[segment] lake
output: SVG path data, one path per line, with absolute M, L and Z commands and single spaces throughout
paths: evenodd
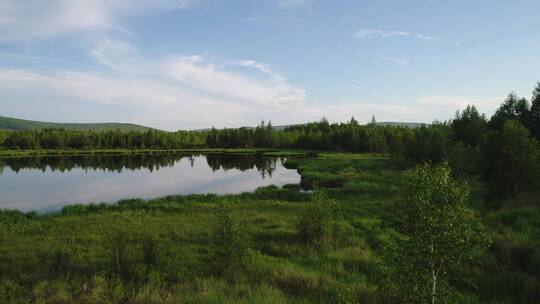
M 44 157 L 33 157 L 0 159 L 0 208 L 15 209 L 25 211 L 34 210 L 44 212 L 59 210 L 63 205 L 108 202 L 112 203 L 125 198 L 154 198 L 168 195 L 183 194 L 201 194 L 205 193 L 230 194 L 252 191 L 261 186 L 273 185 L 298 184 L 301 178 L 296 170 L 286 169 L 283 165 L 284 159 L 266 157 L 256 154 L 219 154 L 197 155 L 163 154 L 141 154 L 139 155 L 107 155 Z

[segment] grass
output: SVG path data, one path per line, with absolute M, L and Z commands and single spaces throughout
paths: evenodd
M 0 211 L 0 303 L 309 303 L 388 303 L 383 281 L 385 277 L 380 258 L 384 243 L 393 230 L 383 220 L 394 212 L 403 182 L 403 166 L 383 155 L 324 153 L 312 158 L 292 150 L 300 157 L 289 159 L 286 166 L 300 170 L 303 186 L 322 188 L 332 201 L 331 216 L 326 223 L 324 236 L 315 243 L 305 243 L 299 235 L 299 220 L 313 208 L 318 199 L 309 192 L 299 192 L 297 186 L 259 188 L 253 192 L 234 195 L 200 195 L 172 196 L 151 200 L 127 200 L 112 204 L 67 206 L 61 212 L 52 214 L 23 213 Z M 478 283 L 479 289 L 457 286 L 456 303 L 533 303 L 539 289 L 539 257 L 540 215 L 538 207 L 483 212 L 482 216 L 494 239 L 494 244 L 471 274 Z M 234 271 L 224 273 L 222 265 L 216 265 L 216 254 L 237 256 L 238 252 L 216 251 L 214 244 L 221 231 L 230 231 L 219 239 L 222 247 L 242 241 L 246 246 L 241 263 L 235 265 Z M 235 238 L 228 226 L 241 227 L 246 234 L 241 239 Z M 478 194 L 474 205 L 485 206 Z M 226 222 L 222 216 L 222 206 L 227 206 Z
M 247 153 L 260 153 L 265 156 L 274 157 L 299 157 L 308 156 L 307 152 L 299 150 L 280 150 L 270 149 L 248 148 L 239 148 L 235 149 L 225 148 L 196 148 L 194 149 L 93 149 L 89 150 L 71 149 L 60 150 L 56 149 L 46 150 L 48 149 L 28 150 L 12 150 L 0 149 L 0 158 L 16 158 L 23 157 L 46 156 L 59 156 L 94 155 L 125 155 L 146 154 L 169 153 L 188 153 L 211 154 L 219 154 L 230 153 L 234 154 Z

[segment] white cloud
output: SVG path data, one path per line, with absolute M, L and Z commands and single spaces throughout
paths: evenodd
M 129 44 L 122 40 L 107 38 L 102 38 L 96 42 L 95 46 L 89 50 L 89 55 L 99 63 L 110 68 L 117 70 L 132 70 L 138 67 L 136 50 Z
M 271 0 L 279 6 L 282 7 L 290 7 L 307 4 L 308 0 Z
M 3 0 L 0 4 L 0 41 L 9 42 L 49 38 L 65 34 L 75 33 L 83 31 L 101 31 L 121 28 L 117 22 L 120 18 L 132 15 L 151 13 L 155 11 L 185 8 L 198 0 L 155 0 L 151 1 L 139 0 L 45 0 L 35 1 Z
M 67 107 L 75 109 L 66 117 L 67 121 L 95 120 L 100 121 L 92 112 L 77 113 L 83 105 L 98 104 L 101 109 L 118 108 L 127 109 L 132 114 L 127 121 L 172 130 L 189 128 L 204 128 L 214 125 L 218 127 L 235 127 L 257 124 L 261 119 L 272 120 L 275 125 L 317 120 L 324 116 L 332 122 L 349 120 L 352 115 L 362 122 L 367 122 L 373 114 L 380 121 L 430 122 L 434 119 L 449 119 L 457 109 L 462 109 L 469 104 L 474 104 L 483 112 L 490 115 L 502 101 L 505 96 L 489 98 L 474 98 L 446 95 L 423 96 L 411 101 L 404 100 L 396 103 L 378 103 L 359 101 L 336 102 L 332 104 L 306 101 L 304 92 L 299 87 L 300 93 L 288 89 L 289 85 L 276 83 L 274 78 L 268 76 L 255 80 L 247 77 L 230 65 L 214 63 L 204 56 L 179 56 L 153 60 L 138 58 L 138 62 L 143 68 L 140 72 L 115 68 L 113 75 L 87 71 L 65 71 L 49 72 L 13 69 L 0 69 L 0 105 L 8 106 L 10 102 L 17 104 L 34 102 L 26 115 L 42 117 L 50 110 L 50 101 L 60 102 Z M 276 74 L 277 79 L 285 79 L 282 75 Z M 254 66 L 262 63 L 250 62 Z
M 170 76 L 177 81 L 194 89 L 212 94 L 217 94 L 222 98 L 236 102 L 247 102 L 261 106 L 278 105 L 289 107 L 299 102 L 303 101 L 305 94 L 303 89 L 294 87 L 289 85 L 283 76 L 275 74 L 264 74 L 268 77 L 261 79 L 257 79 L 242 75 L 240 71 L 220 67 L 200 56 L 189 56 L 187 57 L 175 57 L 165 60 L 160 64 L 162 71 Z
M 361 39 L 378 38 L 382 38 L 401 37 L 412 38 L 422 40 L 438 40 L 443 39 L 439 37 L 429 36 L 423 34 L 411 32 L 401 31 L 389 31 L 378 29 L 362 29 L 355 32 L 354 35 L 357 38 Z
M 350 102 L 332 105 L 312 105 L 306 104 L 307 111 L 317 117 L 325 116 L 332 121 L 347 121 L 352 115 L 361 122 L 368 122 L 372 115 L 376 116 L 378 121 L 388 121 L 411 122 L 430 123 L 434 120 L 444 121 L 453 118 L 456 110 L 462 110 L 468 105 L 475 105 L 481 113 L 485 113 L 488 117 L 493 114 L 498 107 L 504 100 L 506 96 L 499 96 L 480 98 L 474 98 L 462 96 L 448 95 L 431 95 L 427 96 L 422 96 L 409 100 L 405 100 L 394 103 Z
M 481 98 L 473 98 L 464 96 L 448 95 L 431 95 L 427 96 L 424 96 L 417 99 L 416 106 L 425 108 L 426 110 L 433 111 L 436 113 L 442 113 L 437 117 L 445 118 L 451 118 L 456 110 L 463 110 L 468 105 L 475 105 L 479 111 L 488 115 L 492 115 L 504 100 L 507 96 L 497 96 Z
M 411 63 L 411 59 L 410 58 L 402 57 L 397 58 L 395 57 L 381 56 L 380 59 L 386 62 L 392 63 L 392 64 L 400 66 L 406 66 L 410 64 Z
M 68 70 L 46 71 L 15 69 L 0 69 L 0 96 L 5 96 L 4 100 L 13 100 L 13 95 L 19 96 L 18 102 L 23 103 L 35 98 L 37 92 L 44 97 L 41 111 L 46 108 L 47 98 L 74 103 L 99 103 L 106 107 L 111 105 L 128 107 L 140 113 L 137 122 L 145 122 L 168 129 L 206 127 L 211 124 L 218 126 L 232 126 L 246 123 L 253 124 L 262 119 L 281 117 L 280 113 L 294 112 L 304 105 L 305 94 L 303 88 L 291 85 L 284 76 L 276 72 L 268 65 L 251 60 L 234 60 L 230 61 L 214 59 L 201 55 L 186 56 L 174 55 L 158 58 L 146 58 L 139 55 L 135 47 L 124 41 L 111 38 L 106 38 L 98 41 L 88 53 L 103 68 L 99 70 Z M 258 73 L 258 77 L 249 74 Z
M 25 42 L 37 39 L 47 39 L 58 36 L 84 32 L 99 32 L 115 30 L 120 31 L 126 31 L 119 23 L 122 18 L 139 15 L 150 14 L 161 11 L 185 9 L 206 0 L 80 0 L 1 0 L 0 5 L 0 42 Z M 294 7 L 306 4 L 310 0 L 269 0 L 279 7 Z
M 324 116 L 331 121 L 345 121 L 354 116 L 361 121 L 368 121 L 374 114 L 379 121 L 400 121 L 429 122 L 436 118 L 448 120 L 457 109 L 462 109 L 469 104 L 476 104 L 480 110 L 490 115 L 505 97 L 481 98 L 470 98 L 458 96 L 436 95 L 420 97 L 415 100 L 405 100 L 394 103 L 378 103 L 359 101 L 320 103 L 309 101 L 303 88 L 292 85 L 284 75 L 274 70 L 270 65 L 252 60 L 222 60 L 203 55 L 174 55 L 158 58 L 146 58 L 140 55 L 135 47 L 125 41 L 107 38 L 98 41 L 88 54 L 103 68 L 98 70 L 67 70 L 45 71 L 25 69 L 0 69 L 0 105 L 10 109 L 17 105 L 23 118 L 45 119 L 53 101 L 60 108 L 70 109 L 65 116 L 68 121 L 101 120 L 94 113 L 81 110 L 97 104 L 100 109 L 122 109 L 132 114 L 127 116 L 117 113 L 107 117 L 123 117 L 122 121 L 141 123 L 170 130 L 189 128 L 204 128 L 214 125 L 218 127 L 234 127 L 257 124 L 261 119 L 271 120 L 276 124 L 287 124 L 317 120 Z

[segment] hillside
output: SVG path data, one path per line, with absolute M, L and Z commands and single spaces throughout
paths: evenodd
M 424 125 L 425 126 L 429 126 L 429 124 L 412 122 L 377 122 L 377 125 L 386 126 L 395 126 L 413 128 L 418 128 Z
M 409 122 L 378 122 L 375 124 L 382 126 L 395 126 L 411 128 L 418 128 L 424 125 L 424 126 L 428 126 L 430 125 L 425 123 Z M 308 123 L 303 123 L 301 124 L 297 124 L 281 125 L 273 126 L 273 129 L 277 131 L 281 131 L 289 127 L 302 125 L 306 125 Z M 210 128 L 205 128 L 201 129 L 196 129 L 192 131 L 195 131 L 202 132 L 209 131 L 212 129 Z M 255 129 L 255 127 L 251 126 L 244 126 L 243 128 L 251 129 Z M 234 129 L 236 128 L 231 128 Z
M 123 131 L 146 131 L 151 128 L 145 126 L 126 123 L 59 123 L 35 121 L 12 118 L 0 116 L 0 129 L 5 129 L 14 131 L 35 129 L 58 128 L 73 130 L 87 130 L 102 131 L 119 129 Z

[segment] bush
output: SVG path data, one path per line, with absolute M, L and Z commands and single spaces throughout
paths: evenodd
M 249 246 L 247 245 L 248 239 L 247 232 L 244 227 L 238 216 L 233 214 L 227 207 L 223 206 L 218 209 L 217 218 L 217 226 L 214 231 L 212 243 L 213 253 L 212 261 L 214 265 L 214 269 L 217 274 L 227 276 L 235 276 L 245 267 L 245 260 Z
M 42 281 L 37 284 L 32 291 L 35 303 L 56 303 L 61 304 L 66 303 L 71 303 L 71 296 L 65 283 L 58 281 L 46 282 L 48 281 Z
M 128 233 L 127 231 L 119 230 L 109 238 L 110 258 L 110 270 L 117 276 L 128 282 L 133 281 L 142 282 L 146 280 L 147 274 L 158 266 L 158 237 L 153 231 L 149 231 L 142 233 Z
M 313 196 L 313 200 L 307 207 L 299 218 L 296 225 L 298 230 L 297 236 L 299 240 L 305 244 L 312 245 L 321 245 L 326 236 L 329 234 L 329 225 L 332 217 L 334 201 L 329 198 L 326 193 L 320 190 L 316 190 Z
M 1 281 L 0 282 L 0 303 L 22 303 L 22 301 L 20 300 L 23 293 L 23 288 L 16 283 L 16 282 L 9 280 L 3 280 Z

